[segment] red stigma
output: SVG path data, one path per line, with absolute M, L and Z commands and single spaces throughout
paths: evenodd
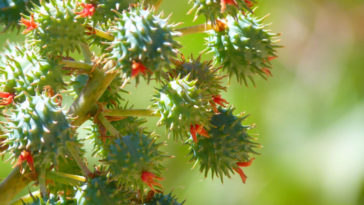
M 3 98 L 0 101 L 0 105 L 8 105 L 12 103 L 14 99 L 15 95 L 11 93 L 5 92 L 0 92 L 0 98 Z
M 252 159 L 246 162 L 239 162 L 235 163 L 239 166 L 237 168 L 233 168 L 240 176 L 244 184 L 246 183 L 247 177 L 244 172 L 241 168 L 242 167 L 246 167 L 250 166 L 255 158 L 252 158 Z
M 19 156 L 16 164 L 14 165 L 16 166 L 20 166 L 21 170 L 22 168 L 22 163 L 26 161 L 31 170 L 35 170 L 34 167 L 34 161 L 32 156 L 30 152 L 26 150 L 23 150 Z
M 143 64 L 139 62 L 133 61 L 132 66 L 132 71 L 131 76 L 134 77 L 138 75 L 140 73 L 142 73 L 144 75 L 146 74 L 148 70 Z
M 80 4 L 83 8 L 84 9 L 80 12 L 75 12 L 75 14 L 77 14 L 79 16 L 83 18 L 89 17 L 94 15 L 95 11 L 95 6 L 93 4 L 81 3 Z
M 195 125 L 191 125 L 190 128 L 190 132 L 195 143 L 199 142 L 198 141 L 197 138 L 197 134 L 198 134 L 207 138 L 209 138 L 208 132 L 205 130 L 203 126 L 196 124 Z
M 210 103 L 212 107 L 214 112 L 217 113 L 218 113 L 217 105 L 215 104 L 217 104 L 223 107 L 226 107 L 226 103 L 227 104 L 229 103 L 219 95 L 216 95 L 212 96 L 212 101 L 211 99 Z
M 23 34 L 25 34 L 37 28 L 39 26 L 35 23 L 33 15 L 31 15 L 30 20 L 24 19 L 26 18 L 21 17 L 20 23 L 22 23 L 25 27 L 26 25 L 26 29 L 23 32 Z
M 143 182 L 149 186 L 152 190 L 152 191 L 156 192 L 156 189 L 155 191 L 154 186 L 156 186 L 160 188 L 162 188 L 162 185 L 154 180 L 163 180 L 163 178 L 157 176 L 152 173 L 147 171 L 143 171 L 141 175 L 141 178 Z
M 224 13 L 226 9 L 227 5 L 232 5 L 237 6 L 237 2 L 234 0 L 222 0 L 220 1 L 221 9 L 221 13 Z

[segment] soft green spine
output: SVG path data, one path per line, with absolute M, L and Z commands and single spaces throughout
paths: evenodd
M 136 132 L 116 139 L 109 145 L 108 149 L 108 153 L 107 157 L 103 161 L 109 166 L 109 176 L 119 184 L 122 184 L 142 190 L 145 185 L 141 178 L 142 172 L 145 171 L 151 172 L 157 175 L 159 175 L 162 168 L 161 162 L 165 156 L 159 149 L 162 143 L 155 143 L 156 139 L 151 135 L 140 132 Z
M 89 181 L 79 188 L 74 198 L 76 199 L 78 205 L 128 205 L 132 204 L 130 200 L 132 197 L 131 192 L 123 189 L 123 187 L 119 186 L 114 182 L 110 181 L 107 177 L 103 176 L 95 176 L 97 177 L 87 180 Z
M 192 161 L 198 161 L 200 165 L 200 171 L 205 173 L 205 178 L 210 171 L 213 176 L 220 177 L 223 182 L 223 175 L 230 177 L 230 173 L 233 173 L 233 168 L 237 168 L 236 162 L 243 162 L 251 160 L 251 154 L 259 154 L 253 149 L 259 147 L 258 143 L 254 142 L 252 137 L 247 132 L 250 127 L 242 125 L 242 121 L 247 117 L 238 117 L 233 114 L 233 108 L 228 108 L 226 109 L 219 107 L 219 112 L 212 117 L 210 122 L 212 126 L 208 130 L 210 138 L 205 138 L 201 137 L 197 143 L 190 141 L 190 145 L 191 149 L 190 153 Z
M 212 30 L 207 32 L 209 36 L 206 38 L 208 49 L 214 56 L 214 62 L 218 65 L 222 65 L 223 69 L 227 72 L 230 77 L 235 76 L 239 82 L 244 81 L 246 84 L 249 78 L 254 84 L 253 75 L 258 74 L 264 78 L 265 78 L 264 68 L 271 68 L 270 57 L 276 57 L 276 50 L 274 50 L 280 46 L 275 45 L 273 38 L 278 35 L 268 31 L 266 28 L 268 26 L 262 24 L 262 19 L 257 19 L 251 14 L 239 14 L 236 18 L 230 17 L 227 18 L 227 30 L 219 31 Z
M 187 76 L 181 79 L 179 78 L 167 82 L 160 90 L 159 88 L 153 99 L 153 106 L 161 116 L 158 125 L 164 125 L 174 135 L 176 139 L 183 139 L 187 136 L 191 126 L 197 124 L 204 126 L 208 126 L 211 115 L 210 109 L 208 103 L 210 99 L 209 96 L 204 89 L 200 89 L 196 87 L 196 81 L 189 81 Z
M 39 27 L 28 33 L 27 38 L 30 44 L 35 47 L 40 49 L 42 56 L 48 56 L 55 57 L 69 54 L 76 51 L 81 52 L 80 43 L 86 43 L 84 22 L 84 18 L 76 18 L 75 10 L 76 0 L 70 0 L 66 1 L 60 0 L 51 0 L 48 2 L 43 0 L 40 6 L 35 7 L 32 11 L 32 15 L 34 15 L 34 19 L 38 26 Z
M 132 71 L 132 65 L 133 61 L 139 62 L 149 69 L 148 76 L 149 80 L 153 72 L 157 80 L 159 79 L 165 68 L 170 68 L 171 64 L 170 59 L 177 56 L 177 49 L 181 47 L 178 42 L 173 39 L 179 35 L 179 32 L 174 31 L 175 25 L 168 23 L 168 19 L 161 18 L 161 15 L 155 15 L 153 9 L 144 9 L 139 6 L 119 14 L 118 15 L 118 19 L 116 20 L 111 32 L 115 39 L 109 43 L 110 58 L 117 61 L 117 66 L 121 68 L 126 74 L 130 76 Z
M 58 104 L 56 103 L 54 98 L 51 98 L 41 95 L 35 96 L 27 96 L 27 100 L 22 103 L 16 105 L 7 127 L 12 128 L 7 134 L 7 140 L 6 142 L 9 146 L 6 152 L 11 154 L 10 158 L 14 161 L 16 161 L 24 149 L 30 152 L 34 160 L 34 167 L 38 170 L 48 169 L 51 165 L 58 166 L 59 159 L 68 155 L 66 144 L 68 142 L 73 142 L 76 147 L 80 146 L 76 138 L 73 137 L 74 130 L 69 122 L 69 118 Z
M 63 73 L 62 68 L 55 60 L 47 60 L 40 57 L 36 50 L 32 51 L 28 46 L 24 46 L 9 44 L 3 55 L 0 56 L 0 71 L 3 75 L 0 78 L 0 84 L 3 91 L 13 93 L 19 95 L 25 92 L 31 95 L 35 95 L 37 91 L 40 92 L 44 89 L 44 86 L 50 86 L 56 93 L 65 86 L 62 77 Z
M 51 194 L 49 197 L 36 197 L 32 196 L 32 202 L 23 202 L 23 205 L 75 205 L 75 202 L 77 201 L 70 199 L 66 199 L 63 197 L 57 197 Z
M 227 4 L 225 12 L 221 12 L 221 0 L 190 0 L 189 2 L 193 5 L 190 11 L 195 11 L 195 19 L 202 15 L 206 18 L 206 21 L 211 22 L 209 23 L 215 24 L 216 20 L 226 18 L 224 17 L 230 16 L 235 17 L 237 16 L 243 11 L 251 12 L 252 11 L 247 3 L 243 0 L 236 0 L 237 4 L 238 5 L 228 5 Z M 251 0 L 252 3 L 255 3 L 257 1 Z

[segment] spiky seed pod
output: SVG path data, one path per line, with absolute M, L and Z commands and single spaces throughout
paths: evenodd
M 66 142 L 73 142 L 75 146 L 79 146 L 76 138 L 72 138 L 74 131 L 69 122 L 69 118 L 58 104 L 55 98 L 51 98 L 41 95 L 36 96 L 27 96 L 27 100 L 22 103 L 17 105 L 10 118 L 6 128 L 10 129 L 7 134 L 7 140 L 6 142 L 9 146 L 6 152 L 11 153 L 10 158 L 13 161 L 17 160 L 23 151 L 25 150 L 30 153 L 34 161 L 34 167 L 38 170 L 48 169 L 51 165 L 58 166 L 59 159 L 68 155 L 66 146 Z
M 106 129 L 102 127 L 103 126 L 97 123 L 95 123 L 87 130 L 89 131 L 88 138 L 92 143 L 93 145 L 93 155 L 98 157 L 105 158 L 108 154 L 108 147 L 113 141 L 113 139 L 117 136 L 111 136 L 111 133 L 108 133 Z M 127 117 L 123 119 L 117 119 L 116 121 L 112 121 L 111 123 L 119 132 L 121 136 L 131 134 L 137 132 L 142 132 L 144 131 L 141 125 L 145 123 L 145 120 L 140 119 L 135 117 Z
M 5 25 L 5 29 L 11 29 L 17 27 L 18 27 L 18 23 L 21 17 L 21 14 L 28 15 L 29 15 L 29 9 L 33 7 L 33 4 L 39 5 L 39 0 L 35 0 L 31 1 L 27 0 L 0 0 L 0 24 L 4 24 Z
M 221 81 L 225 77 L 218 74 L 218 68 L 213 67 L 211 61 L 201 61 L 201 55 L 196 60 L 192 57 L 186 60 L 183 55 L 181 59 L 174 62 L 175 68 L 169 72 L 171 75 L 176 77 L 179 76 L 182 78 L 189 76 L 189 80 L 196 81 L 196 87 L 202 89 L 206 89 L 207 92 L 212 95 L 218 95 L 222 90 L 226 90 Z
M 154 104 L 153 105 L 161 115 L 158 125 L 163 125 L 173 133 L 176 138 L 184 139 L 187 136 L 191 126 L 197 124 L 204 126 L 208 126 L 211 115 L 208 104 L 209 96 L 206 90 L 196 87 L 196 81 L 189 81 L 189 75 L 181 79 L 178 78 L 167 83 L 160 89 L 157 92 L 153 99 Z
M 230 176 L 234 168 L 238 168 L 237 162 L 243 162 L 251 160 L 251 154 L 257 154 L 253 149 L 259 147 L 258 143 L 252 141 L 252 139 L 247 132 L 250 126 L 245 126 L 240 123 L 247 117 L 238 117 L 233 115 L 233 108 L 224 109 L 220 107 L 218 110 L 220 112 L 212 117 L 210 122 L 211 126 L 208 131 L 210 138 L 199 138 L 198 143 L 190 141 L 191 149 L 190 153 L 192 161 L 198 161 L 200 165 L 200 171 L 204 172 L 205 178 L 210 171 L 213 176 L 220 177 L 223 182 L 223 176 Z
M 86 2 L 95 5 L 95 12 L 93 16 L 91 18 L 95 24 L 103 25 L 107 26 L 107 25 L 111 24 L 112 20 L 117 16 L 115 12 L 111 11 L 114 10 L 120 12 L 127 9 L 131 3 L 135 3 L 135 0 L 86 0 Z
M 98 176 L 92 179 L 91 179 L 76 192 L 75 198 L 77 202 L 77 205 L 125 205 L 134 204 L 130 200 L 132 196 L 129 191 L 124 190 L 123 187 L 118 186 L 115 182 L 110 182 L 107 177 L 103 176 Z
M 208 49 L 214 56 L 214 62 L 222 66 L 229 76 L 235 76 L 239 82 L 244 81 L 246 84 L 249 78 L 254 84 L 253 75 L 257 74 L 264 78 L 271 67 L 270 59 L 276 56 L 276 50 L 279 46 L 274 43 L 274 37 L 278 35 L 270 32 L 266 29 L 267 25 L 262 24 L 263 19 L 257 19 L 251 14 L 244 15 L 240 13 L 236 18 L 228 17 L 226 22 L 227 28 L 223 30 L 219 31 L 214 30 L 208 31 L 208 37 L 206 38 Z
M 67 198 L 67 199 L 62 197 L 56 196 L 55 196 L 51 194 L 49 197 L 39 197 L 31 196 L 32 198 L 32 202 L 23 202 L 23 205 L 71 205 L 75 204 L 75 200 Z
M 180 203 L 177 200 L 172 194 L 172 193 L 167 194 L 169 195 L 165 195 L 162 193 L 158 193 L 153 196 L 152 200 L 144 204 L 147 205 L 180 205 L 184 204 L 184 202 Z
M 19 95 L 25 92 L 31 95 L 35 95 L 37 91 L 42 91 L 45 86 L 49 86 L 56 92 L 65 87 L 62 77 L 62 66 L 58 64 L 55 60 L 44 59 L 40 57 L 36 51 L 32 51 L 28 46 L 13 45 L 9 44 L 7 48 L 0 57 L 0 73 L 4 74 L 0 78 L 0 85 L 5 92 L 15 93 Z
M 146 171 L 159 175 L 162 168 L 161 162 L 165 156 L 159 151 L 160 143 L 156 143 L 154 138 L 150 135 L 144 134 L 140 132 L 136 132 L 116 139 L 109 145 L 108 150 L 108 155 L 103 161 L 109 166 L 110 178 L 118 182 L 118 184 L 122 184 L 133 187 L 136 189 L 143 190 L 143 187 L 146 187 L 141 177 L 143 172 Z
M 80 52 L 81 50 L 80 44 L 86 42 L 85 33 L 85 29 L 83 25 L 84 18 L 76 18 L 75 10 L 76 2 L 75 0 L 70 0 L 66 1 L 62 0 L 52 0 L 48 1 L 42 1 L 40 6 L 35 6 L 31 14 L 38 27 L 28 33 L 27 38 L 30 44 L 35 47 L 40 49 L 41 54 L 45 56 L 51 56 L 53 57 L 65 55 L 69 56 L 69 54 L 76 51 Z M 31 19 L 31 16 L 26 18 Z
M 170 59 L 176 57 L 178 51 L 177 50 L 180 46 L 178 42 L 173 39 L 179 35 L 179 32 L 174 31 L 175 25 L 168 23 L 168 19 L 162 18 L 160 14 L 156 15 L 153 8 L 143 9 L 140 5 L 122 13 L 118 14 L 118 19 L 116 20 L 111 32 L 115 38 L 110 44 L 109 48 L 111 53 L 110 58 L 117 61 L 117 66 L 121 68 L 128 76 L 132 76 L 133 64 L 138 63 L 146 68 L 145 74 L 149 80 L 153 73 L 157 80 L 159 79 L 161 74 L 165 68 L 170 68 L 171 64 Z M 138 80 L 140 76 L 136 76 Z
M 252 4 L 256 2 L 255 0 L 248 0 L 250 1 L 242 0 L 190 0 L 189 2 L 193 4 L 193 6 L 189 12 L 195 11 L 195 19 L 202 15 L 205 16 L 207 22 L 214 24 L 215 24 L 216 20 L 224 18 L 228 16 L 236 17 L 237 16 L 242 12 L 246 11 L 251 12 L 251 8 Z

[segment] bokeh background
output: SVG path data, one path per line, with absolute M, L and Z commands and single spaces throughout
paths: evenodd
M 169 146 L 164 148 L 177 158 L 167 160 L 163 184 L 167 192 L 172 191 L 181 201 L 186 199 L 186 205 L 202 204 L 215 205 L 335 205 L 357 205 L 364 204 L 364 4 L 363 0 L 282 0 L 266 1 L 260 0 L 255 15 L 262 16 L 270 12 L 271 16 L 265 21 L 273 23 L 271 27 L 273 31 L 282 33 L 280 44 L 285 46 L 278 51 L 280 57 L 274 61 L 273 77 L 267 81 L 260 79 L 256 81 L 256 87 L 239 85 L 233 79 L 229 84 L 228 92 L 222 96 L 236 106 L 236 113 L 245 112 L 251 114 L 245 124 L 256 124 L 256 128 L 250 132 L 258 135 L 259 142 L 264 145 L 252 166 L 244 169 L 248 177 L 247 183 L 243 185 L 238 175 L 225 179 L 223 185 L 218 179 L 204 178 L 197 168 L 191 169 L 193 163 L 189 161 L 187 147 L 167 139 L 163 129 L 155 129 L 162 136 L 160 140 L 167 140 Z M 187 0 L 165 0 L 161 7 L 166 14 L 173 13 L 172 22 L 185 22 L 183 27 L 204 22 L 202 18 L 192 23 L 192 16 L 186 14 L 190 7 Z M 138 88 L 128 87 L 133 94 L 129 98 L 136 108 L 145 108 L 150 102 L 154 87 L 141 84 Z M 184 47 L 183 52 L 186 56 L 192 55 L 197 56 L 204 47 L 204 34 L 194 34 L 179 38 Z M 21 42 L 23 38 L 19 33 L 0 33 L 0 48 L 7 40 Z M 5 178 L 12 166 L 5 162 L 0 162 L 0 178 Z M 150 119 L 148 124 L 153 130 L 156 119 Z M 208 60 L 211 56 L 203 55 L 204 60 Z M 90 159 L 91 163 L 97 163 L 96 159 Z

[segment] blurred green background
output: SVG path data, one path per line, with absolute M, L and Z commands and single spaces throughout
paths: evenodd
M 163 140 L 167 140 L 168 146 L 166 150 L 177 158 L 167 160 L 163 183 L 166 192 L 173 191 L 181 201 L 186 199 L 186 205 L 202 204 L 217 205 L 336 205 L 349 205 L 364 204 L 364 4 L 363 0 L 284 0 L 266 1 L 260 0 L 255 14 L 261 16 L 270 13 L 267 23 L 272 22 L 272 31 L 282 33 L 280 44 L 285 46 L 279 52 L 279 58 L 274 61 L 273 77 L 266 81 L 260 79 L 256 81 L 257 87 L 238 85 L 233 79 L 229 85 L 228 91 L 223 97 L 236 106 L 236 113 L 245 112 L 251 114 L 246 123 L 250 124 L 257 123 L 251 134 L 258 134 L 259 142 L 264 145 L 252 166 L 244 169 L 248 177 L 247 183 L 243 185 L 238 175 L 225 179 L 223 185 L 218 179 L 204 178 L 197 169 L 191 169 L 193 163 L 186 157 L 188 148 L 165 138 L 164 129 L 157 129 Z M 202 18 L 192 23 L 192 16 L 186 14 L 190 7 L 187 0 L 165 0 L 161 7 L 166 14 L 173 13 L 172 22 L 184 22 L 183 27 L 204 22 Z M 154 86 L 141 85 L 137 88 L 129 87 L 133 94 L 129 98 L 136 108 L 145 108 L 150 102 Z M 197 56 L 204 47 L 203 34 L 192 34 L 179 39 L 184 46 L 183 53 L 188 57 L 191 53 Z M 6 40 L 21 42 L 22 36 L 15 33 L 0 33 L 0 48 L 4 45 Z M 5 178 L 12 166 L 5 162 L 0 162 L 0 177 Z M 149 126 L 154 129 L 155 119 L 150 119 Z M 208 60 L 212 56 L 204 55 L 204 59 Z

